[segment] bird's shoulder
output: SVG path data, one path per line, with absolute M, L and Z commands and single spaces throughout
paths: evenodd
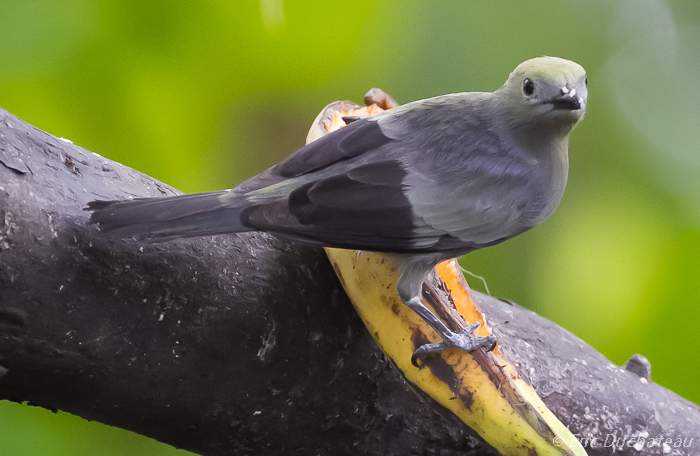
M 484 92 L 465 92 L 438 96 L 405 104 L 377 116 L 376 121 L 385 135 L 394 139 L 402 139 L 407 137 L 420 136 L 442 133 L 447 129 L 457 131 L 472 130 L 491 117 L 492 94 Z

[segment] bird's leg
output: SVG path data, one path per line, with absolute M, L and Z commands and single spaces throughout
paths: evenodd
M 442 338 L 441 342 L 420 346 L 414 353 L 411 360 L 415 366 L 419 367 L 417 360 L 422 359 L 430 354 L 438 353 L 451 348 L 456 348 L 466 351 L 472 351 L 481 347 L 491 350 L 495 347 L 496 341 L 494 336 L 475 336 L 471 334 L 481 325 L 478 321 L 457 332 L 452 330 L 423 303 L 421 295 L 423 284 L 428 275 L 433 269 L 437 261 L 428 257 L 424 258 L 406 257 L 403 261 L 399 259 L 399 278 L 397 284 L 397 291 L 404 304 L 415 312 Z
M 451 331 L 438 317 L 424 305 L 420 296 L 415 296 L 412 298 L 403 302 L 416 313 L 440 335 L 450 333 Z
M 433 353 L 440 353 L 445 350 L 452 348 L 457 348 L 466 351 L 471 351 L 483 347 L 490 351 L 495 347 L 496 339 L 492 334 L 486 337 L 472 335 L 473 331 L 480 327 L 480 322 L 476 322 L 457 332 L 451 330 L 423 304 L 420 295 L 403 302 L 421 317 L 424 321 L 430 325 L 443 340 L 440 342 L 423 345 L 416 349 L 411 358 L 411 361 L 414 366 L 419 367 L 418 359 L 422 359 Z

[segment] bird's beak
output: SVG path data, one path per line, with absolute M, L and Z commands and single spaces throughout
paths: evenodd
M 577 110 L 581 109 L 583 98 L 578 95 L 575 88 L 569 88 L 568 85 L 560 89 L 560 94 L 547 101 L 547 102 L 553 105 L 555 109 L 572 110 Z

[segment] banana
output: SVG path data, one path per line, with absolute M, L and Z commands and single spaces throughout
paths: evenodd
M 396 291 L 396 265 L 390 256 L 378 253 L 327 248 L 326 252 L 341 283 L 370 333 L 384 353 L 396 366 L 412 387 L 420 390 L 465 423 L 490 445 L 503 455 L 587 455 L 576 439 L 545 405 L 530 385 L 520 377 L 516 369 L 496 347 L 493 351 L 478 349 L 469 353 L 453 349 L 424 360 L 420 368 L 413 365 L 412 354 L 419 346 L 440 341 L 433 330 L 416 314 L 402 303 Z M 435 277 L 427 282 L 424 288 L 427 304 L 455 331 L 465 327 L 465 321 L 480 323 L 474 334 L 488 336 L 491 332 L 480 310 L 470 296 L 470 290 L 457 262 L 453 259 L 437 265 Z M 342 117 L 362 117 L 373 115 L 396 106 L 395 102 L 380 90 L 374 89 L 365 97 L 365 108 L 346 101 L 331 103 L 316 118 L 307 137 L 307 144 L 346 124 Z

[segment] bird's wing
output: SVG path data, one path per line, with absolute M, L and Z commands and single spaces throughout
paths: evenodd
M 523 231 L 517 222 L 527 202 L 520 190 L 532 170 L 531 164 L 515 151 L 502 149 L 501 139 L 488 124 L 488 120 L 465 112 L 454 95 L 409 107 L 404 106 L 376 120 L 361 120 L 306 146 L 275 167 L 241 185 L 240 190 L 249 191 L 251 206 L 241 214 L 243 223 L 248 227 L 326 246 L 367 250 L 405 252 L 466 251 L 494 243 Z
M 398 137 L 406 132 L 424 132 L 412 135 L 411 143 L 404 142 L 403 149 L 415 151 L 403 155 L 402 161 L 408 172 L 403 182 L 414 216 L 414 245 L 416 249 L 441 250 L 468 248 L 479 248 L 497 243 L 521 233 L 538 223 L 539 216 L 549 205 L 549 183 L 545 181 L 547 173 L 537 172 L 542 166 L 533 153 L 502 133 L 492 112 L 491 93 L 467 93 L 437 97 L 397 116 L 384 118 L 380 122 L 383 132 L 391 137 Z
M 299 149 L 280 163 L 239 185 L 236 190 L 247 192 L 257 190 L 288 179 L 305 175 L 315 172 L 339 162 L 347 160 L 375 150 L 393 140 L 384 134 L 375 118 L 358 120 Z
M 413 215 L 410 203 L 405 194 L 403 181 L 407 173 L 397 160 L 371 161 L 341 173 L 305 183 L 295 188 L 287 198 L 253 205 L 241 214 L 244 224 L 252 228 L 326 246 L 381 251 L 409 251 L 413 249 Z

